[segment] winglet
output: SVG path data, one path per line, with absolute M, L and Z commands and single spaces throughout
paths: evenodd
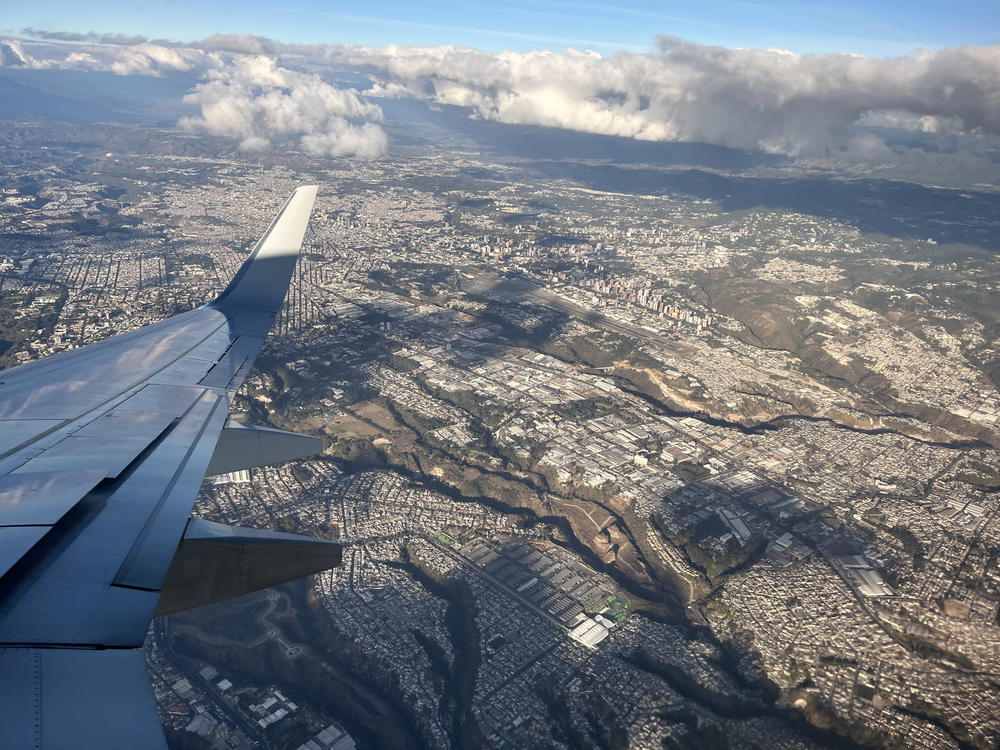
M 304 186 L 295 189 L 225 290 L 209 305 L 213 307 L 241 309 L 275 313 L 282 305 L 301 246 L 317 191 L 317 186 Z

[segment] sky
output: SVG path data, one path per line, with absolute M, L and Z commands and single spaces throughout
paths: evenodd
M 905 55 L 919 48 L 932 50 L 964 44 L 988 45 L 1000 43 L 1000 0 L 834 0 L 824 3 L 796 0 L 630 0 L 626 2 L 549 0 L 506 0 L 457 2 L 394 0 L 362 4 L 325 0 L 213 0 L 89 0 L 51 0 L 47 2 L 7 3 L 0 21 L 0 32 L 17 33 L 26 28 L 79 32 L 96 31 L 189 41 L 220 33 L 251 33 L 291 43 L 330 43 L 434 45 L 453 44 L 494 51 L 509 50 L 588 48 L 607 54 L 623 48 L 634 52 L 651 51 L 655 34 L 666 34 L 705 44 L 731 47 L 780 48 L 802 53 L 849 51 L 878 58 Z

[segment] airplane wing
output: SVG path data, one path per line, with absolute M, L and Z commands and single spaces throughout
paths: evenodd
M 324 447 L 318 438 L 229 422 L 228 413 L 233 396 L 248 373 L 286 294 L 316 193 L 314 186 L 295 189 L 228 287 L 215 301 L 171 319 L 0 373 L 0 714 L 0 748 L 165 748 L 141 648 L 152 618 L 283 582 L 339 564 L 341 547 L 335 543 L 296 535 L 227 526 L 189 517 L 203 477 L 315 454 Z

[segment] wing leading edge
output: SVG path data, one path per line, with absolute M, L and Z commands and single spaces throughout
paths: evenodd
M 261 588 L 339 564 L 340 546 L 329 541 L 207 524 L 190 518 L 195 496 L 207 469 L 264 465 L 319 452 L 322 441 L 288 432 L 226 424 L 232 398 L 245 378 L 284 299 L 317 191 L 312 185 L 294 191 L 226 289 L 216 300 L 188 313 L 111 339 L 0 373 L 0 702 L 13 707 L 15 747 L 55 748 L 163 747 L 163 740 L 147 680 L 137 689 L 136 673 L 142 675 L 142 644 L 154 613 L 179 610 Z

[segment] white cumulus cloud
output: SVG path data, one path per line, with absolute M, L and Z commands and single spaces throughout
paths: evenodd
M 31 69 L 68 69 L 110 72 L 123 76 L 135 75 L 153 77 L 201 70 L 221 62 L 220 56 L 216 53 L 193 49 L 180 48 L 145 42 L 125 45 L 89 44 L 73 45 L 63 42 L 56 44 L 27 43 L 16 39 L 0 40 L 0 67 L 21 67 Z M 60 33 L 48 34 L 59 38 Z
M 278 44 L 267 39 L 249 35 L 217 35 L 187 45 L 97 34 L 84 35 L 31 30 L 32 35 L 47 40 L 40 43 L 14 39 L 0 41 L 0 67 L 19 67 L 33 69 L 74 69 L 111 72 L 123 76 L 185 76 L 192 80 L 192 90 L 183 100 L 198 109 L 199 115 L 183 118 L 178 126 L 193 132 L 204 132 L 238 139 L 242 151 L 261 151 L 270 147 L 274 138 L 298 137 L 300 147 L 309 154 L 374 158 L 388 151 L 388 138 L 377 122 L 382 119 L 381 109 L 352 90 L 343 89 L 322 80 L 319 75 L 292 70 L 279 64 L 274 54 Z
M 239 57 L 206 73 L 207 79 L 185 97 L 185 101 L 199 108 L 200 116 L 183 118 L 179 124 L 184 129 L 238 138 L 244 150 L 256 151 L 267 147 L 273 137 L 299 135 L 301 147 L 311 154 L 373 158 L 386 153 L 388 142 L 384 130 L 374 122 L 382 118 L 381 108 L 364 100 L 354 91 L 341 89 L 323 81 L 319 76 L 294 71 L 278 66 L 274 58 L 263 56 Z
M 199 65 L 205 64 L 205 58 L 196 51 L 175 49 L 154 44 L 140 44 L 117 48 L 108 65 L 109 70 L 119 76 L 136 75 L 157 77 L 174 72 L 187 72 Z
M 656 54 L 619 53 L 609 56 L 578 50 L 492 53 L 457 47 L 329 47 L 324 55 L 329 61 L 377 70 L 374 94 L 418 97 L 471 109 L 475 116 L 507 123 L 530 124 L 647 140 L 694 141 L 801 156 L 837 154 L 867 158 L 886 151 L 874 135 L 856 135 L 850 126 L 873 113 L 893 112 L 898 122 L 919 122 L 924 129 L 940 128 L 987 134 L 1000 134 L 1000 47 L 960 47 L 881 60 L 854 54 L 799 55 L 785 50 L 760 50 L 703 46 L 670 37 L 660 37 Z
M 31 62 L 32 58 L 24 51 L 21 43 L 17 40 L 0 40 L 0 67 L 31 67 Z

